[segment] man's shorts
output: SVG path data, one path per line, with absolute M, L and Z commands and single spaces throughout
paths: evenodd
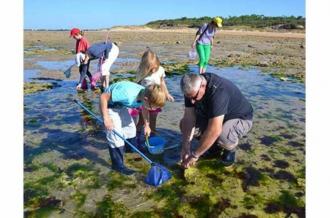
M 228 120 L 223 124 L 222 129 L 221 136 L 220 134 L 219 138 L 215 141 L 223 147 L 229 150 L 231 150 L 235 147 L 236 147 L 239 141 L 239 139 L 246 135 L 251 130 L 253 122 L 252 120 L 234 119 L 230 119 L 232 120 Z M 194 137 L 198 139 L 200 139 L 201 136 L 206 129 L 207 127 L 207 121 L 200 119 L 201 120 L 197 120 L 195 128 Z
M 112 120 L 114 127 L 115 130 L 122 136 L 127 139 L 134 138 L 136 135 L 136 127 L 134 122 L 128 111 L 128 109 L 124 107 L 120 108 L 110 108 L 108 109 L 109 115 Z M 110 131 L 106 130 L 106 137 L 108 141 L 111 148 L 121 147 L 125 144 L 123 140 L 112 131 Z

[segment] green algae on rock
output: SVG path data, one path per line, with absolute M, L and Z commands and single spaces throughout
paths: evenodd
M 181 62 L 179 63 L 165 63 L 161 65 L 164 67 L 167 76 L 180 75 L 184 74 L 188 72 L 189 72 L 188 62 Z
M 116 83 L 122 81 L 128 81 L 135 82 L 135 76 L 133 77 L 129 76 L 131 77 L 121 77 L 113 78 L 111 82 L 112 83 Z
M 184 170 L 184 178 L 187 180 L 185 181 L 192 183 L 190 182 L 195 182 L 196 180 L 200 175 L 199 176 L 199 171 L 198 169 L 194 167 L 190 167 L 190 168 Z
M 59 86 L 58 85 L 57 83 L 44 83 L 30 82 L 26 82 L 28 83 L 24 83 L 24 95 L 29 94 L 35 93 L 36 92 L 48 90 L 52 89 Z

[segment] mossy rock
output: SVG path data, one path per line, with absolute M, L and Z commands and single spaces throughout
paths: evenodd
M 189 167 L 191 168 L 185 169 L 184 173 L 184 177 L 187 182 L 196 182 L 197 178 L 201 175 L 200 174 L 198 169 L 194 167 Z
M 135 76 L 133 77 L 121 77 L 113 78 L 111 82 L 111 84 L 116 83 L 122 81 L 128 81 L 135 82 Z
M 164 68 L 167 76 L 180 75 L 184 74 L 188 72 L 189 72 L 189 70 L 188 63 L 182 62 L 184 63 L 178 63 L 162 64 L 162 65 Z
M 29 94 L 35 93 L 41 91 L 49 90 L 50 89 L 54 89 L 52 88 L 57 87 L 59 86 L 55 83 L 43 83 L 31 82 L 27 82 L 29 83 L 24 83 L 24 95 Z

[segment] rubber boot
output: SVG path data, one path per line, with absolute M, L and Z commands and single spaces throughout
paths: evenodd
M 86 78 L 84 79 L 83 80 L 81 86 L 82 91 L 83 90 L 87 90 L 88 89 L 87 84 Z
M 94 76 L 90 76 L 89 78 L 91 86 L 91 90 L 95 90 L 96 88 L 96 82 L 94 78 L 92 77 Z
M 232 166 L 230 165 L 234 164 L 235 160 L 235 156 L 236 152 L 237 151 L 233 150 L 232 151 L 224 149 L 224 150 L 220 158 L 220 161 L 226 166 Z
M 119 148 L 111 148 L 109 145 L 109 151 L 112 163 L 112 169 L 124 175 L 132 175 L 135 171 L 128 168 L 124 165 L 123 155 L 124 153 L 124 146 L 123 146 Z

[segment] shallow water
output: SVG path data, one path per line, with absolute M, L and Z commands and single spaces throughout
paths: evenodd
M 38 73 L 38 70 L 30 69 L 25 69 L 24 72 L 24 82 L 30 82 L 33 80 L 31 79 L 37 77 Z
M 248 137 L 241 141 L 241 150 L 238 154 L 238 164 L 245 166 L 253 166 L 253 168 L 244 168 L 236 174 L 230 173 L 233 177 L 243 180 L 242 190 L 248 194 L 259 193 L 262 197 L 262 203 L 268 202 L 269 198 L 265 189 L 255 190 L 259 185 L 259 178 L 266 175 L 269 181 L 274 181 L 273 185 L 267 185 L 273 188 L 276 193 L 289 187 L 295 191 L 304 192 L 304 189 L 291 185 L 298 177 L 304 179 L 305 125 L 305 88 L 303 84 L 280 80 L 264 74 L 254 69 L 244 70 L 237 68 L 223 68 L 209 67 L 208 72 L 214 73 L 229 79 L 239 87 L 252 104 L 254 109 L 254 126 Z M 78 99 L 98 115 L 99 94 L 89 91 L 85 93 L 76 93 L 74 81 L 58 81 L 60 87 L 51 90 L 24 96 L 24 147 L 25 177 L 26 187 L 30 187 L 32 181 L 39 181 L 36 173 L 52 164 L 56 165 L 60 171 L 55 171 L 55 175 L 59 176 L 61 172 L 76 163 L 85 164 L 91 167 L 91 173 L 97 172 L 100 181 L 100 187 L 92 189 L 80 189 L 85 195 L 89 195 L 93 192 L 92 198 L 97 202 L 102 200 L 106 192 L 114 195 L 115 202 L 120 202 L 126 194 L 109 188 L 105 191 L 103 185 L 107 184 L 110 188 L 116 177 L 109 178 L 110 168 L 109 155 L 103 129 L 74 103 L 72 99 Z M 158 119 L 157 125 L 159 134 L 167 140 L 166 146 L 177 145 L 180 141 L 178 124 L 183 113 L 183 97 L 180 91 L 179 83 L 181 76 L 166 77 L 168 89 L 175 99 L 175 103 L 167 103 Z M 53 188 L 51 184 L 47 184 L 49 194 L 64 202 L 66 211 L 77 210 L 76 197 L 80 194 L 76 192 L 74 199 L 68 194 L 64 194 L 63 188 L 56 183 Z M 175 168 L 176 163 L 179 159 L 179 148 L 165 151 L 162 155 L 153 156 L 147 153 L 147 156 L 166 166 Z M 38 61 L 37 64 L 49 70 L 63 70 L 73 62 L 68 60 L 63 62 Z M 145 172 L 149 166 L 134 153 L 131 157 L 127 155 L 129 165 L 138 170 Z M 131 199 L 125 205 L 130 204 L 132 211 L 139 211 L 139 205 L 146 199 L 139 197 L 134 197 L 130 193 Z M 131 186 L 142 186 L 146 193 L 153 195 L 153 190 L 143 185 L 142 179 L 138 175 L 133 181 L 127 180 Z M 81 207 L 85 211 L 94 212 L 96 207 L 95 203 L 87 204 L 84 199 Z M 26 81 L 35 76 L 36 70 L 24 70 Z M 219 176 L 210 173 L 206 176 L 214 180 L 220 180 Z M 144 207 L 149 210 L 156 204 L 150 201 Z M 230 195 L 226 195 L 227 188 L 222 190 L 222 195 L 230 199 Z M 194 205 L 195 200 L 187 198 L 185 202 Z M 198 69 L 194 66 L 190 66 L 190 71 L 196 73 Z M 177 208 L 176 214 L 183 214 L 182 209 Z M 229 212 L 233 209 L 229 207 L 222 209 Z M 220 179 L 224 181 L 222 186 L 226 187 L 225 178 Z M 232 204 L 241 205 L 232 199 Z M 189 188 L 194 184 L 186 186 L 189 194 Z M 201 161 L 201 167 L 206 165 Z M 257 210 L 262 210 L 263 204 Z M 128 75 L 115 75 L 115 77 Z M 44 173 L 40 178 L 46 177 Z M 167 195 L 164 199 L 170 199 Z M 304 194 L 299 198 L 303 199 Z

